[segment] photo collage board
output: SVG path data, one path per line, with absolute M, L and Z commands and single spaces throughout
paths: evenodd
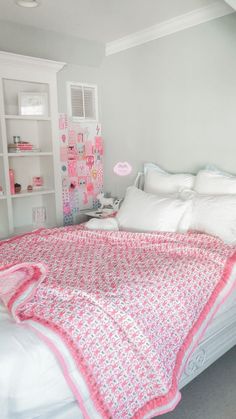
M 64 114 L 60 114 L 59 119 L 60 151 L 60 158 L 62 181 L 62 189 L 63 209 L 64 225 L 70 225 L 76 223 L 79 213 L 83 210 L 96 209 L 98 205 L 97 195 L 103 190 L 103 155 L 104 151 L 103 140 L 101 136 L 101 125 L 95 121 L 88 121 L 76 122 L 69 118 Z

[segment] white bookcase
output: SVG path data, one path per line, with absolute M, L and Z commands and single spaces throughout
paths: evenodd
M 38 226 L 33 217 L 33 211 L 42 207 L 46 213 L 46 226 L 51 227 L 62 224 L 62 199 L 59 150 L 58 131 L 58 118 L 56 73 L 63 67 L 64 63 L 13 54 L 0 51 L 0 185 L 3 189 L 3 194 L 0 194 L 0 239 L 16 234 L 30 231 Z M 45 93 L 47 104 L 45 114 L 41 116 L 22 116 L 19 111 L 18 97 L 20 92 L 29 93 Z M 9 151 L 9 144 L 13 142 L 13 136 L 20 136 L 22 141 L 29 141 L 38 151 L 29 151 L 17 153 Z M 9 169 L 13 169 L 15 182 L 21 184 L 21 193 L 11 194 L 9 173 Z M 43 176 L 43 185 L 41 189 L 33 188 L 32 192 L 27 192 L 27 186 L 32 185 L 34 176 Z

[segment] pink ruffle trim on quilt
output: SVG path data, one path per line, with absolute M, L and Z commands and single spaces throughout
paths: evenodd
M 0 297 L 3 302 L 10 312 L 14 303 L 20 297 L 25 293 L 25 297 L 20 304 L 25 304 L 28 300 L 34 296 L 36 289 L 40 282 L 44 280 L 47 271 L 46 267 L 42 264 L 24 263 L 14 264 L 3 267 L 0 268 Z
M 199 318 L 188 335 L 183 345 L 178 353 L 176 360 L 176 365 L 173 373 L 173 377 L 172 386 L 167 395 L 162 398 L 152 400 L 144 406 L 135 414 L 133 419 L 140 419 L 144 417 L 147 413 L 162 405 L 169 403 L 175 396 L 178 390 L 178 386 L 177 379 L 181 367 L 183 367 L 182 363 L 185 353 L 191 344 L 194 336 L 198 331 L 212 308 L 216 300 L 220 293 L 224 288 L 229 277 L 231 275 L 232 269 L 236 262 L 236 252 L 227 262 L 220 282 L 216 287 L 211 296 L 210 299 L 206 305 Z M 236 288 L 236 283 L 235 281 L 226 297 L 227 298 Z M 206 329 L 204 329 L 204 333 L 200 334 L 196 343 L 196 344 L 200 341 L 203 336 Z M 215 314 L 221 306 L 225 299 L 224 297 L 214 313 Z M 174 409 L 168 409 L 165 413 L 169 412 Z M 210 318 L 207 327 L 210 323 L 213 318 Z M 195 344 L 194 348 L 197 346 Z

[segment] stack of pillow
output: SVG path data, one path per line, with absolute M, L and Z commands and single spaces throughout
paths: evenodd
M 189 174 L 171 174 L 166 172 L 154 164 L 149 163 L 144 165 L 144 190 L 140 190 L 134 186 L 128 187 L 125 198 L 115 220 L 112 222 L 118 224 L 119 229 L 133 231 L 155 231 L 186 232 L 190 230 L 201 232 L 216 236 L 228 243 L 236 244 L 236 176 L 227 173 L 221 172 L 215 168 L 207 168 L 198 172 L 196 176 Z

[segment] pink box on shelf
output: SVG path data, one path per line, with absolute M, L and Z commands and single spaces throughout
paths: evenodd
M 33 178 L 33 187 L 39 188 L 43 187 L 43 177 L 41 176 L 36 176 L 34 177 Z

